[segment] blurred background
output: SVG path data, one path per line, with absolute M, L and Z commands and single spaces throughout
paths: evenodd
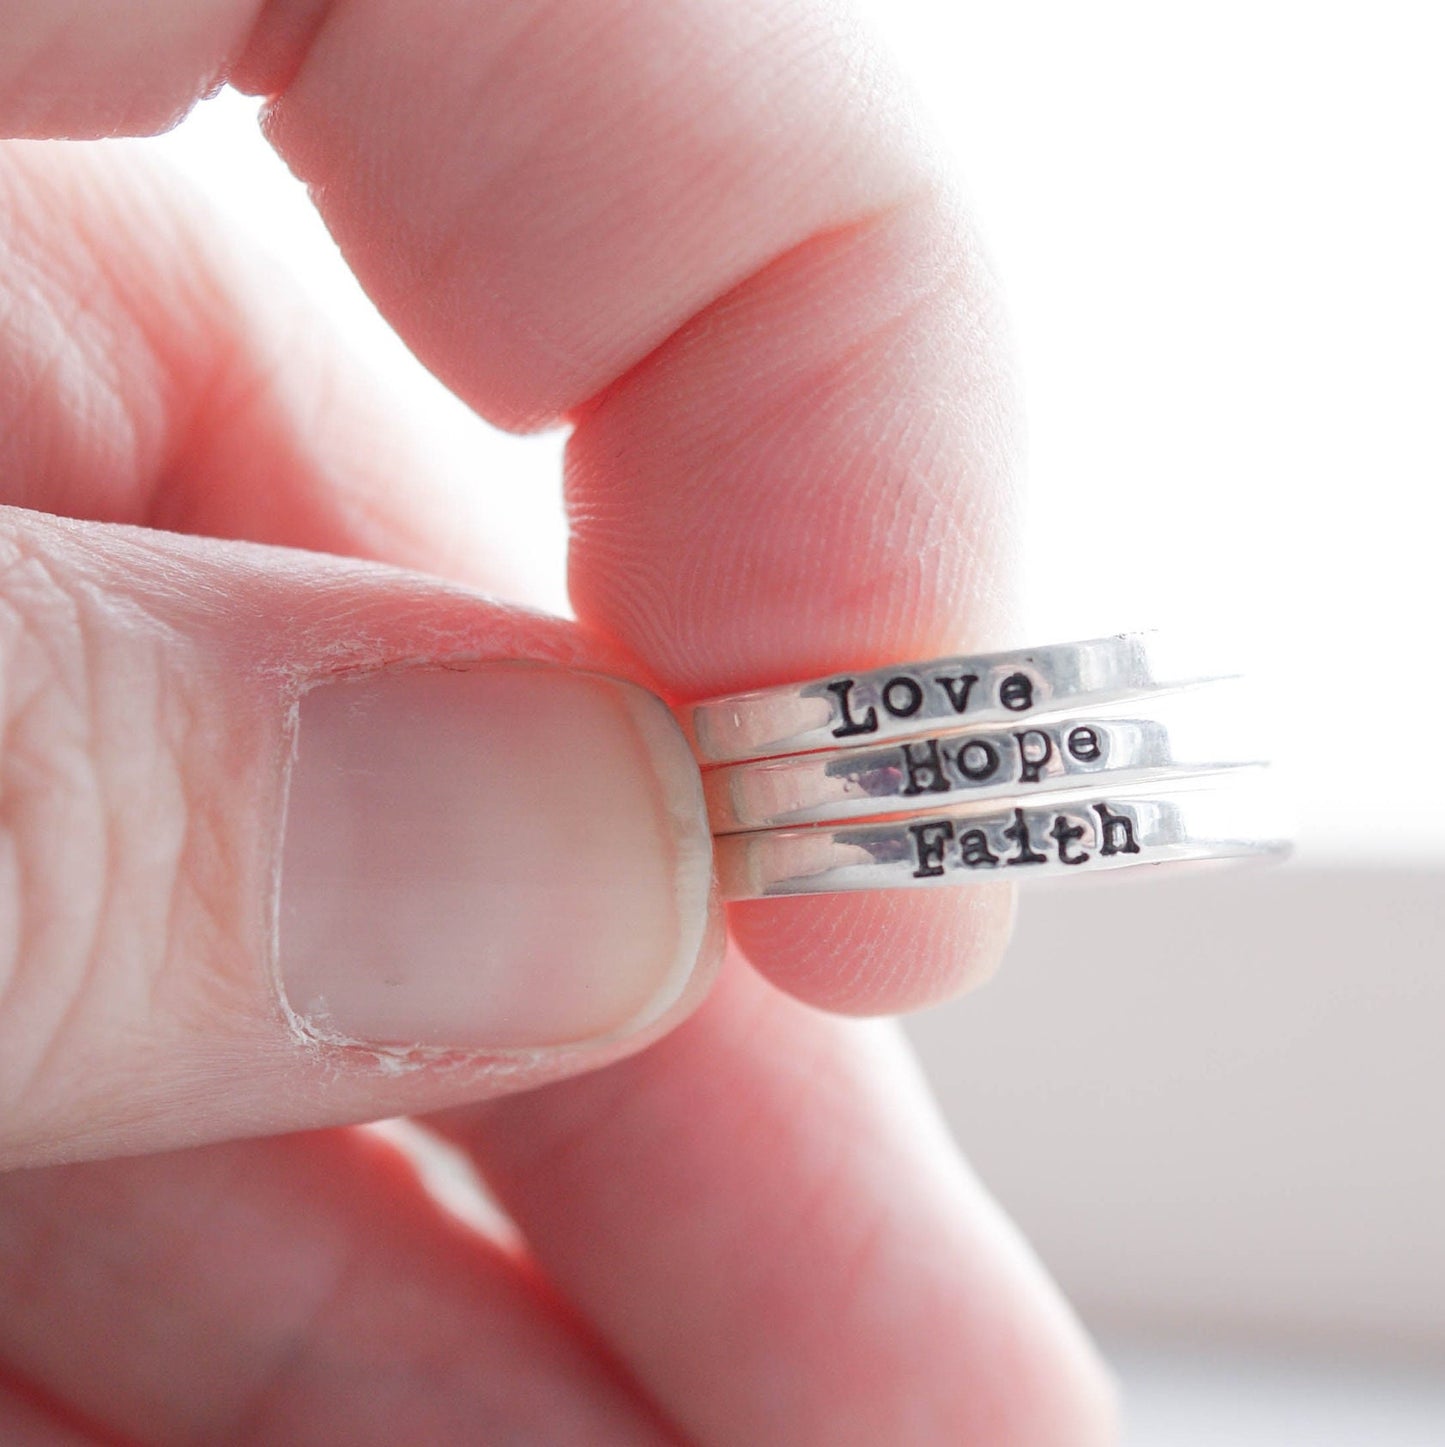
M 1444 9 L 1432 3 L 962 4 L 939 0 L 865 0 L 949 139 L 1011 303 L 1031 430 L 1029 554 L 1018 643 L 1172 624 L 1226 638 L 1270 683 L 1301 819 L 1299 857 L 1285 868 L 1115 889 L 1061 888 L 1027 897 L 1008 967 L 986 992 L 909 1022 L 957 1136 L 1103 1340 L 1126 1381 L 1131 1444 L 1437 1447 L 1445 1443 L 1445 787 L 1435 721 L 1445 719 L 1440 594 L 1445 460 Z M 362 298 L 298 186 L 257 136 L 253 103 L 225 92 L 155 143 L 296 272 L 388 382 L 445 464 L 473 475 L 479 516 L 523 547 L 537 598 L 565 612 L 558 434 L 513 438 L 488 430 L 429 379 Z

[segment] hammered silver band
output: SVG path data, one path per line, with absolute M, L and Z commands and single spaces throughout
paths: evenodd
M 968 805 L 874 822 L 818 825 L 731 834 L 715 840 L 715 856 L 722 896 L 729 900 L 887 888 L 937 887 L 1004 879 L 1011 882 L 1083 875 L 1129 867 L 1211 860 L 1282 857 L 1290 849 L 1287 812 L 1263 769 L 1188 780 L 1169 788 L 1064 791 L 1023 804 Z
M 704 785 L 713 831 L 718 834 L 935 808 L 947 804 L 1026 796 L 1073 784 L 1113 788 L 1186 774 L 1211 773 L 1268 761 L 1248 689 L 1235 680 L 1213 686 L 1076 709 L 1055 718 L 1038 717 L 997 726 L 923 736 L 870 747 L 831 750 L 719 766 L 704 772 Z
M 999 653 L 951 657 L 830 676 L 798 684 L 719 697 L 680 708 L 678 716 L 703 766 L 894 740 L 983 723 L 994 724 L 1100 704 L 1232 675 L 1204 646 L 1182 643 L 1166 634 L 1147 632 Z

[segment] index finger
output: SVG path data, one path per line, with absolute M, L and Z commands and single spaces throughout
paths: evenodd
M 1007 574 L 1012 446 L 1007 387 L 986 274 L 937 159 L 911 116 L 902 85 L 833 7 L 788 0 L 510 3 L 289 0 L 165 0 L 141 32 L 102 7 L 20 0 L 6 23 L 29 42 L 3 88 L 11 129 L 147 129 L 223 77 L 270 96 L 267 133 L 312 192 L 360 280 L 421 358 L 484 414 L 509 427 L 573 419 L 566 488 L 573 529 L 571 585 L 577 612 L 639 653 L 676 699 L 976 647 L 992 639 Z M 732 907 L 735 932 L 753 961 L 797 994 L 838 1008 L 892 1008 L 936 998 L 986 966 L 1003 934 L 1006 896 L 970 891 L 753 902 Z

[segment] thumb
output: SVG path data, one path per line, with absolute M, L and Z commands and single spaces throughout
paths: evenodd
M 697 766 L 664 704 L 616 675 L 628 664 L 578 626 L 380 565 L 0 509 L 0 1167 L 135 1151 L 430 1109 L 571 1074 L 632 1050 L 686 1012 L 706 986 L 722 944 Z

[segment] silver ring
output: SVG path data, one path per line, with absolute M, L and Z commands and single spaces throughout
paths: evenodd
M 1085 877 L 1101 871 L 1190 861 L 1282 857 L 1290 851 L 1288 813 L 1265 768 L 1195 778 L 1162 788 L 1059 790 L 1051 796 L 984 807 L 974 804 L 871 822 L 772 829 L 726 835 L 715 840 L 715 857 L 722 897 L 731 900 L 840 891 L 948 886 L 1002 880 L 1014 882 L 1064 877 Z
M 716 834 L 935 808 L 949 804 L 1025 796 L 1065 787 L 1117 788 L 1152 781 L 1166 787 L 1170 775 L 1210 773 L 1266 762 L 1252 696 L 1237 679 L 1180 692 L 1149 695 L 1129 703 L 1080 708 L 1055 718 L 1033 717 L 1005 725 L 903 739 L 875 747 L 839 749 L 729 764 L 705 771 L 703 777 L 712 829 Z
M 871 744 L 983 724 L 1006 723 L 1229 676 L 1233 670 L 1219 670 L 1205 651 L 1158 633 L 1133 633 L 1013 652 L 951 657 L 836 675 L 797 684 L 719 697 L 679 708 L 677 715 L 704 765 Z

